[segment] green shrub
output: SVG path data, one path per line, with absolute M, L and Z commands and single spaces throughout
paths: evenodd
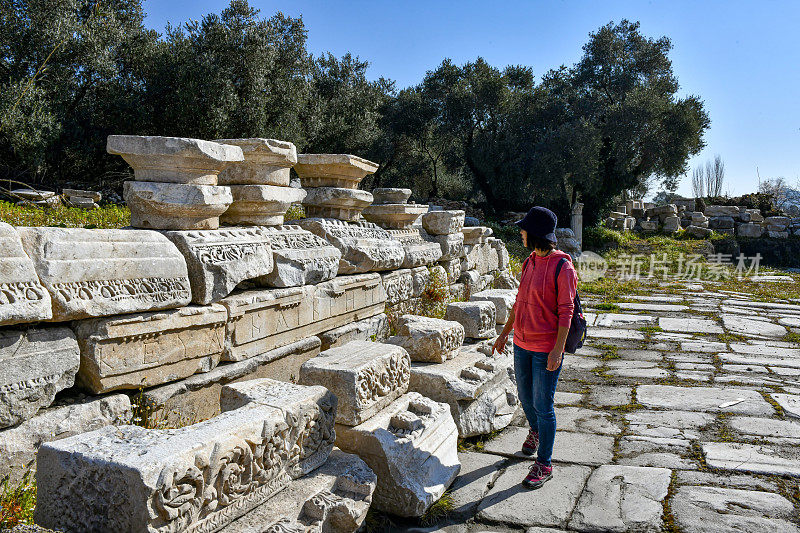
M 102 228 L 120 228 L 130 225 L 130 209 L 126 206 L 109 204 L 90 210 L 80 208 L 60 206 L 51 208 L 45 208 L 22 206 L 5 201 L 0 201 L 0 220 L 14 226 L 44 226 L 67 227 Z
M 27 470 L 20 481 L 16 484 L 12 484 L 7 475 L 0 483 L 0 530 L 10 529 L 21 524 L 31 524 L 33 520 L 33 513 L 35 506 L 37 489 L 35 481 L 31 475 L 31 471 Z

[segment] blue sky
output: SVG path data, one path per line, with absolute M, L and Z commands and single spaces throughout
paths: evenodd
M 497 67 L 519 63 L 532 66 L 537 76 L 562 64 L 571 65 L 580 58 L 589 33 L 604 24 L 624 18 L 641 21 L 641 31 L 650 37 L 669 36 L 673 41 L 672 63 L 683 93 L 700 95 L 712 119 L 705 150 L 690 162 L 694 167 L 719 154 L 726 164 L 726 190 L 735 195 L 756 191 L 759 178 L 783 177 L 793 186 L 800 178 L 800 1 L 606 1 L 492 2 L 468 0 L 454 1 L 326 1 L 296 0 L 289 2 L 250 0 L 266 17 L 280 10 L 291 16 L 302 16 L 308 32 L 308 48 L 313 54 L 329 51 L 339 56 L 348 51 L 371 62 L 370 77 L 384 76 L 396 81 L 398 88 L 415 85 L 446 56 L 461 64 L 481 56 Z M 226 8 L 227 0 L 145 0 L 146 25 L 161 32 L 168 21 L 175 25 Z M 688 176 L 678 190 L 684 194 L 692 194 Z

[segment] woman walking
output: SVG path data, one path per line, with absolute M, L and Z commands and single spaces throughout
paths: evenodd
M 523 482 L 525 488 L 536 489 L 553 477 L 551 464 L 556 428 L 554 397 L 574 307 L 577 282 L 577 275 L 569 255 L 555 248 L 557 239 L 554 232 L 557 225 L 557 217 L 552 211 L 538 206 L 531 209 L 518 223 L 524 244 L 532 253 L 524 260 L 518 294 L 507 323 L 495 343 L 494 350 L 500 352 L 505 348 L 509 333 L 513 330 L 515 375 L 519 399 L 530 427 L 528 435 L 522 446 L 522 452 L 528 456 L 538 452 L 537 458 Z

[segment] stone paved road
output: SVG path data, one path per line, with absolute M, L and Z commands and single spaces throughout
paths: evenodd
M 655 291 L 648 297 L 625 297 L 614 312 L 599 311 L 589 301 L 590 343 L 574 355 L 567 354 L 556 399 L 558 428 L 554 456 L 555 478 L 538 491 L 527 491 L 519 485 L 531 462 L 518 452 L 527 430 L 521 417 L 493 439 L 460 454 L 463 470 L 451 490 L 456 510 L 438 524 L 425 528 L 394 524 L 393 530 L 454 532 L 523 531 L 530 533 L 569 531 L 800 532 L 800 346 L 786 335 L 800 332 L 800 306 L 787 302 L 757 302 L 739 293 L 717 291 L 709 283 L 704 290 L 678 295 Z

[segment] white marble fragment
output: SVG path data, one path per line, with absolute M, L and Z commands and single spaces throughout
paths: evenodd
M 459 233 L 464 226 L 465 212 L 458 210 L 444 210 L 442 211 L 432 211 L 422 216 L 422 224 L 424 229 L 433 235 L 445 235 Z
M 273 254 L 274 269 L 264 276 L 257 278 L 257 283 L 262 286 L 282 288 L 314 284 L 332 279 L 337 275 L 342 254 L 337 248 L 320 237 L 295 225 L 282 225 L 284 226 L 259 228 L 259 231 L 269 239 Z
M 359 157 L 347 154 L 299 154 L 297 163 L 294 168 L 300 178 L 303 188 L 336 187 L 355 189 L 364 177 L 375 172 L 378 168 L 378 164 Z
M 400 317 L 397 324 L 397 334 L 386 341 L 401 346 L 408 352 L 412 361 L 421 362 L 441 363 L 456 356 L 464 340 L 464 327 L 458 322 L 407 314 Z
M 295 145 L 290 142 L 275 139 L 253 138 L 243 138 L 241 139 L 219 139 L 215 141 L 222 144 L 238 146 L 243 152 L 244 161 L 229 163 L 218 176 L 218 184 L 223 185 L 243 185 L 247 184 L 262 185 L 270 185 L 288 187 L 290 183 L 290 168 L 297 163 L 297 154 Z
M 218 229 L 220 216 L 227 210 L 233 201 L 230 188 L 222 186 L 147 182 L 143 181 L 125 181 L 123 194 L 125 201 L 131 210 L 131 226 L 136 228 L 174 230 Z
M 0 326 L 51 319 L 52 315 L 50 295 L 40 282 L 31 259 L 25 253 L 18 233 L 8 224 L 0 221 Z
M 460 323 L 464 326 L 466 338 L 490 338 L 496 335 L 495 327 L 496 323 L 496 312 L 494 304 L 489 301 L 475 301 L 473 302 L 455 302 L 448 304 L 445 314 L 445 320 L 452 320 Z
M 270 185 L 230 185 L 232 200 L 230 207 L 220 217 L 220 222 L 227 225 L 251 225 L 274 226 L 283 224 L 285 214 L 292 204 L 300 203 L 306 196 L 306 191 L 300 189 Z
M 504 324 L 508 321 L 510 312 L 516 300 L 517 290 L 501 289 L 491 289 L 475 293 L 470 296 L 470 301 L 487 301 L 492 302 L 495 306 L 497 324 Z

